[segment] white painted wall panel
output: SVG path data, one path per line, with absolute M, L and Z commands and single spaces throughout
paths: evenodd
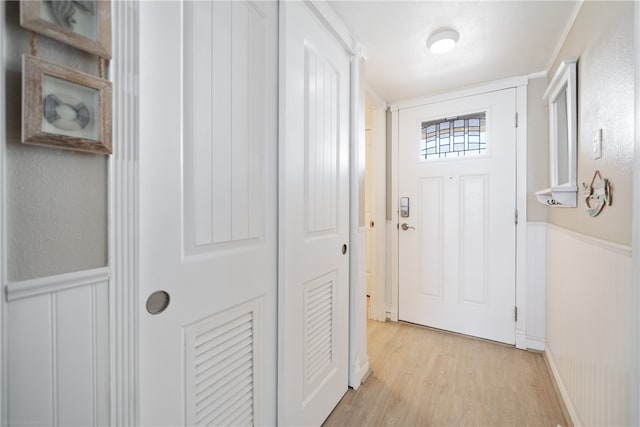
M 526 344 L 527 348 L 544 351 L 545 339 L 545 313 L 546 265 L 545 261 L 546 241 L 546 225 L 543 223 L 532 223 L 530 222 L 526 224 L 527 228 L 527 249 L 526 272 Z
M 575 423 L 581 425 L 629 425 L 631 413 L 631 375 L 633 371 L 631 358 L 633 294 L 633 284 L 631 280 L 631 248 L 603 241 L 549 225 L 547 229 L 547 277 L 547 344 L 546 351 L 553 366 L 558 382 Z
M 8 321 L 9 425 L 104 425 L 109 423 L 109 305 L 108 282 L 93 283 L 67 288 L 63 284 L 51 291 L 41 278 L 43 293 L 12 300 L 8 303 L 9 317 Z M 21 283 L 13 283 L 12 287 L 19 287 Z M 53 275 L 52 282 L 57 281 Z
M 108 286 L 104 284 L 95 284 L 57 292 L 55 297 L 56 303 L 55 318 L 58 390 L 58 424 L 63 425 L 97 425 L 109 419 L 109 368 Z
M 85 286 L 54 293 L 55 308 L 52 325 L 55 329 L 56 368 L 57 388 L 60 392 L 58 398 L 58 421 L 64 425 L 81 425 L 94 422 L 94 370 L 95 341 L 97 335 L 94 329 L 94 317 L 95 303 L 92 286 Z
M 53 306 L 50 295 L 41 295 L 27 299 L 22 299 L 7 304 L 8 314 L 7 326 L 8 334 L 7 344 L 8 356 L 7 376 L 8 380 L 8 425 L 51 425 L 55 415 L 55 403 L 53 391 L 56 380 L 53 369 L 54 342 L 51 321 Z

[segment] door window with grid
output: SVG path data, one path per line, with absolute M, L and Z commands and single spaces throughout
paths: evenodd
M 487 149 L 486 135 L 486 111 L 453 118 L 446 118 L 432 121 L 422 122 L 421 127 L 421 144 L 420 159 L 425 160 L 433 160 L 447 158 L 457 158 L 482 155 Z

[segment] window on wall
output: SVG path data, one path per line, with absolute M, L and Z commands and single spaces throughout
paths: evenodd
M 428 160 L 482 155 L 487 147 L 486 138 L 486 113 L 482 112 L 468 115 L 423 122 L 421 126 L 421 159 Z

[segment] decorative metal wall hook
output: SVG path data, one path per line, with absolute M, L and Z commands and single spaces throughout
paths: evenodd
M 610 184 L 608 180 L 601 177 L 599 170 L 596 170 L 590 184 L 582 183 L 583 191 L 583 196 L 586 208 L 587 214 L 592 217 L 599 215 L 605 205 L 611 205 L 611 197 Z

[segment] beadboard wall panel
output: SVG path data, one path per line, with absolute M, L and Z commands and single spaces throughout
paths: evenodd
M 86 426 L 105 425 L 109 423 L 109 299 L 108 272 L 101 268 L 104 277 L 96 281 L 91 280 L 80 283 L 72 277 L 74 273 L 64 275 L 75 285 L 70 287 L 61 282 L 59 276 L 9 284 L 11 289 L 30 288 L 31 292 L 23 297 L 11 299 L 7 305 L 8 334 L 7 338 L 8 358 L 8 425 L 82 425 Z M 76 275 L 95 279 L 100 275 L 80 272 Z M 31 282 L 35 282 L 43 292 L 38 292 Z
M 526 345 L 528 349 L 543 351 L 545 343 L 545 320 L 546 258 L 545 253 L 546 237 L 546 224 L 541 222 L 529 222 L 527 225 L 527 249 L 526 272 Z
M 633 293 L 631 251 L 629 247 L 606 242 L 551 225 L 547 225 L 546 234 L 546 289 L 546 352 L 555 377 L 571 416 L 576 425 L 629 425 L 631 421 L 631 388 L 633 327 L 632 323 Z

